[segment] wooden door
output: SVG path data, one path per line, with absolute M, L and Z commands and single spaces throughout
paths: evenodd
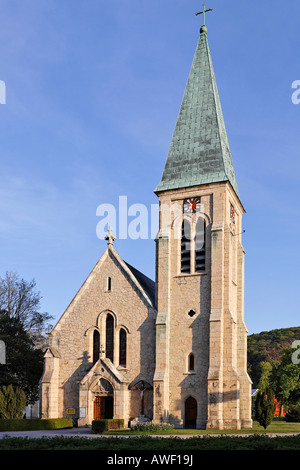
M 113 397 L 109 396 L 105 397 L 106 396 L 99 396 L 95 398 L 94 403 L 94 420 L 107 419 L 113 419 Z
M 105 419 L 105 397 L 96 397 L 94 401 L 94 420 L 96 420 Z
M 193 397 L 189 397 L 185 402 L 185 427 L 192 428 L 196 428 L 197 408 L 197 402 Z

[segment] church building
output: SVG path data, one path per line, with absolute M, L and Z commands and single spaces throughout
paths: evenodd
M 160 205 L 159 231 L 156 238 L 156 277 L 155 282 L 124 261 L 115 249 L 115 237 L 110 229 L 107 235 L 107 248 L 49 335 L 49 344 L 45 354 L 45 366 L 41 384 L 41 406 L 42 418 L 72 417 L 79 425 L 91 424 L 94 419 L 123 418 L 126 426 L 137 421 L 168 422 L 178 428 L 217 429 L 238 429 L 251 427 L 251 381 L 247 373 L 247 331 L 244 321 L 244 250 L 242 244 L 242 217 L 245 211 L 239 193 L 220 102 L 207 37 L 207 29 L 203 21 L 199 39 L 161 179 L 155 189 Z

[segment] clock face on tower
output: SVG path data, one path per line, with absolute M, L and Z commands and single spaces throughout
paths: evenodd
M 235 210 L 232 204 L 230 207 L 230 217 L 232 222 L 235 223 Z
M 192 213 L 197 211 L 198 208 L 199 210 L 200 198 L 198 197 L 192 197 L 194 198 L 189 198 L 185 200 L 184 201 L 183 208 L 184 206 L 184 212 L 187 213 Z

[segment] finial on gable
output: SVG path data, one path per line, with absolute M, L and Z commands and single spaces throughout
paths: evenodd
M 110 225 L 107 233 L 105 237 L 105 241 L 106 240 L 109 242 L 107 243 L 109 247 L 112 247 L 113 246 L 113 242 L 115 241 L 117 237 L 114 235 L 113 234 L 113 230 L 111 226 Z

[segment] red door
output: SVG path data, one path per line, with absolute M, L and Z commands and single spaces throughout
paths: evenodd
M 96 420 L 105 419 L 105 397 L 96 397 L 94 401 L 94 420 Z
M 94 420 L 107 419 L 112 419 L 113 417 L 113 397 L 107 396 L 100 396 L 95 398 L 94 403 Z

